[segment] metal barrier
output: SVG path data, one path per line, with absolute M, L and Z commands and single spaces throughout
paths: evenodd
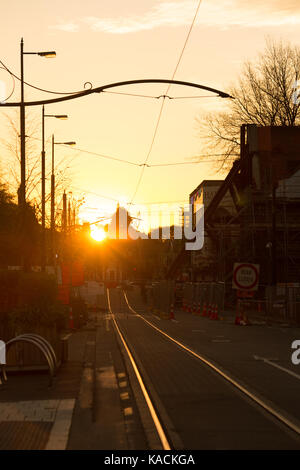
M 181 291 L 182 295 L 181 301 L 179 305 L 183 311 L 196 315 L 209 317 L 210 319 L 217 320 L 224 310 L 224 306 L 225 284 L 221 282 L 185 282 L 182 287 Z M 175 281 L 156 281 L 147 287 L 146 296 L 149 310 L 155 314 L 169 318 L 174 317 L 175 297 Z
M 27 343 L 31 344 L 37 347 L 41 352 L 45 358 L 49 367 L 49 386 L 53 385 L 52 384 L 53 378 L 56 374 L 58 364 L 57 360 L 56 355 L 53 348 L 49 342 L 42 337 L 38 335 L 34 334 L 24 334 L 16 337 L 10 340 L 6 344 L 6 354 L 8 354 L 9 349 L 15 344 L 20 342 Z M 7 381 L 6 365 L 1 365 L 1 370 L 2 376 L 4 381 Z M 1 383 L 1 375 L 0 377 L 0 385 Z
M 155 314 L 167 318 L 173 318 L 174 313 L 175 297 L 175 281 L 158 281 L 152 283 L 152 285 L 147 287 L 146 292 L 146 297 L 149 310 Z

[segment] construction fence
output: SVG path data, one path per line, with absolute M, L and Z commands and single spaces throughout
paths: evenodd
M 179 284 L 174 281 L 157 281 L 148 286 L 146 292 L 146 299 L 148 307 L 152 312 L 166 318 L 174 318 L 174 309 L 176 308 L 195 315 L 199 315 L 208 317 L 212 319 L 218 319 L 224 310 L 224 300 L 225 288 L 224 283 L 218 282 L 188 282 Z
M 300 287 L 279 285 L 275 286 L 266 286 L 264 298 L 260 299 L 251 298 L 247 299 L 238 299 L 238 310 L 250 319 L 256 320 L 258 319 L 269 322 L 276 322 L 300 325 Z
M 224 309 L 224 303 L 225 285 L 221 282 L 188 282 L 183 284 L 182 293 L 182 310 L 186 312 L 211 318 L 212 319 L 218 319 L 221 314 L 222 316 Z
M 146 292 L 146 300 L 149 310 L 158 315 L 165 318 L 174 318 L 175 296 L 175 281 L 158 281 L 147 287 Z
M 174 318 L 174 310 L 180 310 L 192 314 L 216 320 L 225 318 L 238 325 L 242 325 L 259 324 L 260 322 L 283 323 L 287 323 L 293 325 L 300 325 L 300 287 L 279 285 L 275 286 L 265 286 L 264 290 L 260 293 L 260 298 L 246 296 L 236 292 L 236 298 L 234 304 L 229 310 L 225 305 L 225 283 L 221 282 L 179 282 L 163 280 L 165 281 L 157 281 L 147 285 L 146 290 L 145 298 L 147 306 L 151 312 L 163 318 Z

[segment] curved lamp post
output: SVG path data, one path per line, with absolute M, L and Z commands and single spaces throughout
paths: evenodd
M 43 104 L 42 111 L 42 141 L 41 164 L 41 190 L 42 222 L 42 235 L 41 258 L 41 269 L 44 273 L 45 269 L 46 259 L 46 253 L 45 230 L 45 179 L 46 181 L 45 164 L 45 118 L 50 118 L 50 117 L 63 120 L 67 119 L 68 117 L 67 115 L 59 114 L 45 114 L 45 108 Z
M 56 51 L 36 52 L 24 52 L 24 42 L 22 37 L 20 47 L 21 74 L 20 80 L 21 82 L 21 91 L 20 114 L 20 136 L 21 176 L 21 180 L 19 192 L 19 204 L 24 206 L 26 202 L 26 165 L 25 142 L 25 114 L 24 91 L 24 55 L 38 55 L 42 57 L 48 58 L 52 58 L 56 56 Z
M 55 221 L 55 174 L 54 155 L 54 151 L 55 145 L 67 145 L 72 146 L 76 144 L 77 143 L 73 141 L 59 142 L 55 142 L 54 137 L 54 135 L 52 135 L 52 162 L 51 183 L 51 261 L 53 261 L 54 249 L 54 243 Z

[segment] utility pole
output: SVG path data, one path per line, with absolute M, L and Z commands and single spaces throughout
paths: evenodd
M 21 179 L 19 191 L 19 198 L 18 202 L 20 206 L 24 207 L 26 202 L 26 178 L 25 155 L 25 116 L 24 93 L 24 64 L 23 60 L 24 50 L 24 43 L 22 37 L 20 45 L 21 77 L 21 91 L 20 114 L 20 148 L 21 170 Z
M 41 164 L 42 177 L 41 180 L 41 190 L 42 196 L 41 200 L 42 208 L 42 248 L 41 261 L 42 271 L 45 271 L 46 247 L 45 219 L 45 204 L 46 206 L 45 197 L 45 182 L 46 178 L 45 171 L 45 162 L 46 158 L 45 147 L 45 117 L 48 118 L 66 119 L 69 117 L 67 115 L 59 114 L 45 114 L 45 108 L 43 104 L 42 109 L 42 141 Z M 54 226 L 54 232 L 55 230 L 55 187 L 54 164 L 54 136 L 52 136 L 52 163 L 51 186 L 51 232 Z M 51 233 L 52 242 L 51 243 L 51 257 L 53 254 L 53 236 L 55 235 Z
M 54 243 L 55 223 L 55 183 L 54 162 L 54 135 L 52 135 L 52 162 L 51 183 L 51 260 L 53 263 L 54 257 Z
M 42 207 L 42 236 L 41 257 L 41 269 L 43 273 L 45 271 L 46 257 L 46 251 L 45 228 L 45 146 L 44 123 L 44 106 L 43 104 L 42 111 L 42 141 L 41 164 L 41 170 L 42 174 L 41 181 L 41 187 L 42 199 L 41 203 Z
M 64 234 L 65 236 L 67 229 L 67 196 L 65 192 L 64 191 L 63 198 L 63 211 L 62 222 L 62 226 Z
M 273 182 L 272 187 L 272 285 L 275 286 L 277 282 L 277 258 L 276 260 L 277 252 L 277 230 L 276 209 L 276 186 Z
M 69 197 L 68 204 L 68 229 L 70 232 L 72 223 L 71 218 L 71 201 Z

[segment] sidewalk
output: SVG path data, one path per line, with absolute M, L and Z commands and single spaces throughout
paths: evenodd
M 118 370 L 122 368 L 117 362 L 116 340 L 113 331 L 107 325 L 105 314 L 98 314 L 97 322 L 91 321 L 85 328 L 71 333 L 68 339 L 68 361 L 60 367 L 51 387 L 49 387 L 49 377 L 47 372 L 8 374 L 8 381 L 0 387 L 0 450 L 20 450 L 109 449 L 130 449 L 128 426 L 120 398 Z M 141 431 L 130 424 L 137 436 Z M 140 448 L 146 445 L 140 440 Z M 121 374 L 126 377 L 126 370 Z

